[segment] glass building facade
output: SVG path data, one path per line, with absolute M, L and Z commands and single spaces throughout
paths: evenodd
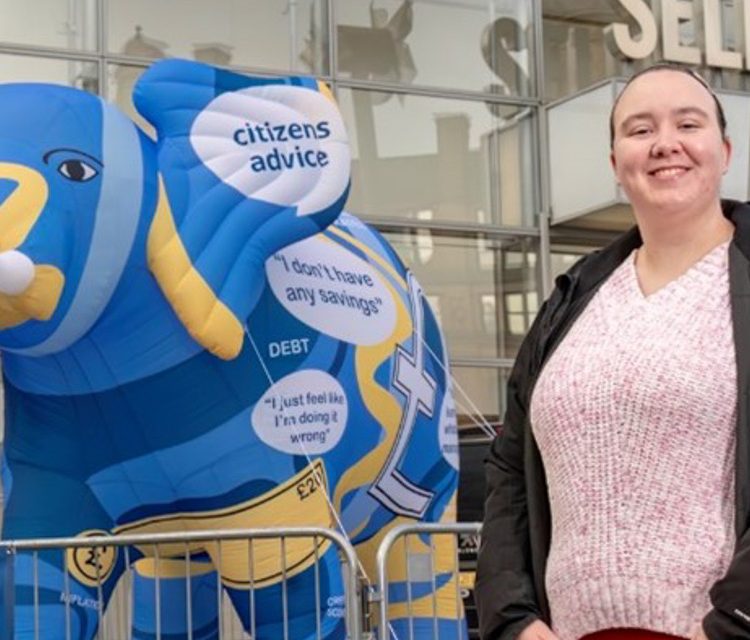
M 628 207 L 614 182 L 608 165 L 607 116 L 619 79 L 664 56 L 670 42 L 681 51 L 698 51 L 697 65 L 739 114 L 735 130 L 748 134 L 750 75 L 743 68 L 705 66 L 708 19 L 688 0 L 658 0 L 630 3 L 613 0 L 89 0 L 0 0 L 0 81 L 43 81 L 73 85 L 113 101 L 149 130 L 132 107 L 131 90 L 139 74 L 156 58 L 179 56 L 257 74 L 313 74 L 329 83 L 338 99 L 350 136 L 353 154 L 352 191 L 346 208 L 381 229 L 418 277 L 444 328 L 453 366 L 456 399 L 464 438 L 483 437 L 499 424 L 504 407 L 504 384 L 520 343 L 556 275 L 584 253 L 608 241 L 631 221 Z M 651 7 L 657 27 L 655 48 L 641 59 L 627 59 L 613 46 L 612 25 L 618 23 L 636 34 L 645 27 L 625 9 L 627 4 Z M 741 25 L 745 25 L 742 0 L 717 0 L 720 47 L 746 58 Z M 743 146 L 730 194 L 747 200 L 748 150 Z

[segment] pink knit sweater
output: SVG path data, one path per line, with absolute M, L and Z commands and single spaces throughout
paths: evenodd
M 552 514 L 552 540 L 546 578 L 554 629 L 562 640 L 573 640 L 605 628 L 636 627 L 687 637 L 709 609 L 708 589 L 727 569 L 733 550 L 736 371 L 729 300 L 727 243 L 717 247 L 682 276 L 645 298 L 636 279 L 633 253 L 607 280 L 546 364 L 533 393 L 530 417 L 546 470 Z

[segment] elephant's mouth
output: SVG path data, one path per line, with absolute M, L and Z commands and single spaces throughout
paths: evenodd
M 20 164 L 0 162 L 0 184 L 3 188 L 0 194 L 0 281 L 0 330 L 17 326 L 29 320 L 46 321 L 51 317 L 58 305 L 65 281 L 63 273 L 56 267 L 46 264 L 34 264 L 30 258 L 17 249 L 26 238 L 46 206 L 49 193 L 46 181 L 38 171 Z
M 8 290 L 3 284 L 2 272 L 0 269 L 0 330 L 17 326 L 29 320 L 46 321 L 51 317 L 57 307 L 66 278 L 56 266 L 44 265 L 33 265 L 33 270 L 29 284 L 19 293 L 4 293 L 3 289 Z

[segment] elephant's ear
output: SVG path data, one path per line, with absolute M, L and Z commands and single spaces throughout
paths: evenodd
M 245 322 L 259 298 L 265 283 L 264 262 L 282 247 L 318 233 L 336 219 L 344 205 L 349 188 L 350 154 L 342 118 L 327 86 L 313 79 L 300 77 L 270 78 L 250 77 L 183 60 L 158 61 L 144 73 L 135 88 L 134 101 L 141 114 L 153 124 L 157 132 L 158 165 L 161 179 L 160 200 L 148 240 L 149 264 L 164 293 L 192 336 L 212 353 L 227 359 L 235 357 L 243 347 Z

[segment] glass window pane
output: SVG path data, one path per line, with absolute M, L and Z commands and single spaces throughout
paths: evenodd
M 568 0 L 543 0 L 543 37 L 545 77 L 545 97 L 552 100 L 572 94 L 606 78 L 626 76 L 667 57 L 664 53 L 662 23 L 657 17 L 658 43 L 650 56 L 637 60 L 625 60 L 615 47 L 608 44 L 605 29 L 614 22 L 629 24 L 631 33 L 638 33 L 641 29 L 628 12 L 620 11 L 617 2 L 572 2 Z M 720 13 L 721 49 L 727 51 L 742 51 L 743 2 L 711 2 Z M 743 71 L 704 66 L 698 69 L 715 87 L 744 91 L 750 89 L 750 75 Z M 681 46 L 697 48 L 701 60 L 705 61 L 705 44 L 701 45 L 704 20 L 688 19 L 680 22 L 677 37 Z M 696 17 L 700 3 L 680 3 Z
M 46 82 L 77 87 L 93 93 L 98 93 L 98 64 L 91 62 L 51 59 L 32 56 L 0 55 L 0 82 Z
M 528 310 L 535 315 L 539 308 L 538 299 L 538 291 L 533 291 L 526 294 L 526 302 Z
M 526 329 L 526 325 L 524 316 L 510 312 L 507 315 L 507 327 L 510 334 L 518 336 L 524 334 Z
M 107 72 L 108 89 L 107 96 L 109 101 L 115 104 L 133 120 L 151 137 L 155 139 L 155 132 L 153 128 L 136 110 L 132 100 L 134 86 L 139 76 L 144 72 L 146 68 L 126 65 L 109 65 Z
M 352 2 L 348 0 L 336 0 L 338 50 L 338 70 L 340 75 L 360 79 L 408 85 L 413 84 L 464 90 L 486 91 L 502 95 L 527 96 L 533 93 L 533 53 L 532 0 L 464 0 L 460 2 L 447 2 L 440 0 L 374 0 L 370 2 Z
M 519 313 L 523 310 L 523 306 L 522 295 L 514 293 L 506 294 L 506 303 L 507 311 L 512 314 L 515 313 Z
M 327 17 L 324 0 L 299 0 L 288 2 L 273 0 L 216 0 L 209 2 L 202 0 L 113 0 L 108 5 L 108 47 L 114 53 L 153 58 L 180 56 L 222 66 L 234 65 L 278 71 L 323 74 L 327 73 Z
M 600 80 L 618 75 L 629 75 L 625 65 L 611 53 L 605 42 L 604 27 L 621 19 L 613 3 L 587 4 L 588 10 L 560 0 L 543 0 L 543 39 L 545 74 L 545 98 L 554 99 L 571 94 Z
M 493 241 L 494 268 L 490 270 L 481 267 L 478 251 L 479 239 L 438 234 L 422 230 L 418 233 L 387 232 L 386 236 L 404 261 L 418 278 L 426 295 L 438 299 L 442 327 L 446 337 L 449 354 L 453 358 L 513 358 L 537 310 L 524 307 L 525 294 L 538 291 L 540 274 L 525 261 L 516 267 L 504 267 L 502 256 L 506 251 L 537 252 L 538 243 L 535 238 L 521 237 Z M 432 250 L 427 260 L 420 250 L 419 236 L 430 236 Z M 508 296 L 515 296 L 520 306 L 512 309 L 507 306 Z
M 453 378 L 453 390 L 460 436 L 463 440 L 468 436 L 488 436 L 500 427 L 505 409 L 506 384 L 510 371 L 505 369 L 452 366 L 451 371 Z
M 351 210 L 365 216 L 517 226 L 534 226 L 535 222 L 537 182 L 534 158 L 535 127 L 531 109 L 515 107 L 499 112 L 482 102 L 408 95 L 396 95 L 369 91 L 341 89 L 338 94 L 339 103 L 347 126 L 353 154 L 352 187 L 348 205 Z
M 96 0 L 0 0 L 0 41 L 5 42 L 77 50 L 93 51 L 97 49 L 97 23 Z

